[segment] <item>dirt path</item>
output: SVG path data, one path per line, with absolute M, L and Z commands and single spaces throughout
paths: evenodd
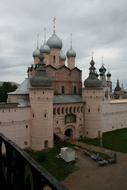
M 112 164 L 105 166 L 99 166 L 97 162 L 94 161 L 89 157 L 83 154 L 84 150 L 80 148 L 79 150 L 76 150 L 76 153 L 78 157 L 76 165 L 80 168 L 79 170 L 71 174 L 65 179 L 63 183 L 67 186 L 69 190 L 127 190 L 127 154 L 125 154 L 117 152 L 117 164 Z M 102 149 L 95 147 L 91 146 L 93 150 L 98 149 L 102 151 L 100 152 L 105 152 L 106 150 L 102 148 Z M 84 145 L 80 144 L 80 146 L 85 146 L 85 148 L 90 148 L 90 146 L 88 145 Z

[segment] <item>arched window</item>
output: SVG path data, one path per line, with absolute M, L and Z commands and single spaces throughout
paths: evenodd
M 60 114 L 60 108 L 57 109 L 57 114 Z
M 64 114 L 64 106 L 61 111 L 62 114 Z
M 68 107 L 66 107 L 66 113 L 68 113 Z
M 76 108 L 75 106 L 73 111 L 74 111 L 75 114 L 76 112 Z

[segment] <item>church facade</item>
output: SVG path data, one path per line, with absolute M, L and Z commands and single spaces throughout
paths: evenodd
M 82 88 L 82 71 L 76 67 L 76 52 L 73 50 L 71 41 L 70 48 L 65 55 L 62 50 L 62 42 L 58 36 L 57 36 L 54 28 L 53 35 L 48 40 L 44 40 L 44 43 L 40 48 L 37 43 L 37 48 L 33 53 L 34 62 L 31 67 L 28 67 L 28 76 L 16 90 L 8 94 L 7 105 L 0 104 L 0 132 L 18 144 L 20 147 L 25 148 L 29 147 L 35 150 L 41 150 L 48 147 L 53 147 L 55 138 L 59 138 L 63 140 L 70 138 L 76 139 L 84 137 L 93 138 L 102 138 L 104 132 L 105 132 L 127 127 L 127 99 L 116 99 L 111 96 L 111 74 L 106 72 L 104 65 L 99 69 L 99 77 L 96 72 L 95 63 L 93 59 L 90 61 L 89 76 L 87 75 Z M 67 66 L 65 63 L 67 58 Z

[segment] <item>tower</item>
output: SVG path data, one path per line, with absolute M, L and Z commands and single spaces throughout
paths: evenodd
M 31 148 L 35 150 L 41 150 L 48 147 L 53 147 L 53 92 L 52 81 L 47 75 L 45 68 L 45 64 L 43 61 L 44 58 L 42 54 L 41 55 L 37 57 L 41 60 L 40 61 L 37 65 L 37 71 L 35 75 L 30 80 L 31 86 L 29 90 L 30 90 L 30 95 L 31 115 L 31 128 L 30 132 L 31 140 Z
M 85 136 L 91 138 L 95 138 L 99 137 L 99 139 L 102 135 L 101 122 L 102 101 L 103 97 L 103 88 L 101 85 L 101 81 L 97 78 L 96 74 L 96 70 L 94 66 L 95 62 L 94 63 L 93 57 L 90 63 L 89 74 L 88 78 L 84 81 L 84 84 L 85 88 L 83 88 L 82 93 L 83 100 L 86 101 L 85 110 L 85 118 L 84 122 L 85 128 Z
M 72 45 L 72 33 L 71 36 L 70 49 L 67 51 L 67 55 L 66 53 L 68 60 L 68 68 L 73 69 L 75 66 L 75 62 L 76 52 L 73 50 Z

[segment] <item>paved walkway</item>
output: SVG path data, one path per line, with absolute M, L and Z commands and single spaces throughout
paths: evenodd
M 77 141 L 73 141 L 71 142 L 77 146 L 83 147 L 78 150 L 76 150 L 76 153 L 78 157 L 76 165 L 79 167 L 79 170 L 69 175 L 63 182 L 69 190 L 127 190 L 127 154 L 116 152 L 117 154 L 117 164 L 112 164 L 105 166 L 99 166 L 99 164 L 91 159 L 91 158 L 83 154 L 84 152 L 83 148 L 91 149 L 97 151 L 104 153 L 109 152 L 114 153 L 114 151 L 110 151 L 103 148 L 91 146 Z

